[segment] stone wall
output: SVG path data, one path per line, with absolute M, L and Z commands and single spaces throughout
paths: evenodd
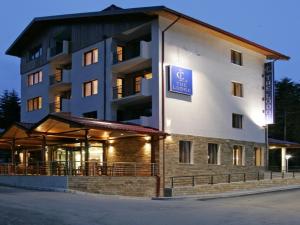
M 132 137 L 130 138 L 125 138 L 116 140 L 109 144 L 107 156 L 107 161 L 110 162 L 130 162 L 147 163 L 151 163 L 151 144 L 146 141 L 144 137 Z
M 300 185 L 300 178 L 290 178 L 288 179 L 277 179 L 269 180 L 253 181 L 241 182 L 216 184 L 212 185 L 201 185 L 192 187 L 192 186 L 179 187 L 171 188 L 166 190 L 166 196 L 179 196 L 192 195 L 211 194 L 228 192 L 233 191 L 248 190 L 262 188 L 278 187 L 286 185 Z
M 213 138 L 200 137 L 187 135 L 181 135 L 173 134 L 167 137 L 165 141 L 165 187 L 170 187 L 171 181 L 170 177 L 175 176 L 210 174 L 244 173 L 248 173 L 250 177 L 252 173 L 254 178 L 258 171 L 264 171 L 264 167 L 257 167 L 254 163 L 254 147 L 259 147 L 265 149 L 265 143 L 259 143 Z M 179 140 L 192 141 L 192 164 L 185 164 L 179 163 Z M 208 143 L 220 144 L 221 158 L 220 165 L 212 165 L 208 164 Z M 240 145 L 244 147 L 245 151 L 245 162 L 243 166 L 233 166 L 233 145 Z M 266 151 L 264 151 L 264 165 L 266 165 Z M 160 159 L 160 171 L 162 171 L 163 163 Z M 163 154 L 161 153 L 159 158 L 163 159 Z M 162 145 L 161 150 L 162 152 Z
M 136 196 L 143 197 L 152 197 L 156 196 L 157 181 L 157 177 L 130 177 L 126 176 L 122 177 L 111 177 L 107 176 L 97 177 L 78 177 L 68 176 L 68 185 L 70 190 L 74 190 L 86 192 L 96 193 L 110 195 Z

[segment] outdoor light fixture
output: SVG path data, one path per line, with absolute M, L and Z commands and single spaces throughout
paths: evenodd
M 288 174 L 288 167 L 289 159 L 292 158 L 292 155 L 288 154 L 285 156 L 286 162 L 286 171 Z

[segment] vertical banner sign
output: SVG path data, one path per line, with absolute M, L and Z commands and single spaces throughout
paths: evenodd
M 265 63 L 264 67 L 265 89 L 265 116 L 266 124 L 273 124 L 274 122 L 274 99 L 275 95 L 274 90 L 274 62 L 267 62 L 269 63 Z
M 169 66 L 169 91 L 182 94 L 191 96 L 193 92 L 192 81 L 192 70 L 179 67 L 175 66 Z

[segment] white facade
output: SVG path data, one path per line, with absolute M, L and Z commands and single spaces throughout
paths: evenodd
M 191 69 L 193 73 L 193 95 L 189 96 L 168 92 L 168 75 L 165 71 L 165 128 L 167 133 L 181 134 L 256 142 L 263 143 L 265 139 L 264 128 L 264 104 L 263 100 L 264 94 L 263 87 L 263 67 L 266 60 L 265 56 L 251 50 L 183 24 L 179 21 L 165 33 L 165 58 L 164 69 L 170 65 Z M 97 111 L 97 119 L 117 120 L 116 109 L 119 103 L 113 99 L 113 88 L 115 84 L 116 76 L 122 72 L 116 73 L 112 71 L 113 63 L 113 39 L 109 38 L 71 54 L 72 68 L 70 72 L 71 94 L 69 112 L 74 115 L 80 116 L 84 113 Z M 158 20 L 154 20 L 151 25 L 151 44 L 150 52 L 152 75 L 150 82 L 152 109 L 152 117 L 143 117 L 139 119 L 128 120 L 128 122 L 138 123 L 160 129 L 162 128 L 161 47 L 161 31 L 173 22 L 160 17 Z M 22 75 L 22 83 L 21 90 L 22 94 L 21 117 L 22 122 L 37 122 L 49 113 L 49 103 L 53 102 L 53 90 L 49 90 L 49 82 L 48 75 L 53 74 L 53 65 L 50 63 L 41 68 L 43 72 L 43 83 L 27 87 L 27 75 L 40 69 L 38 69 Z M 83 97 L 83 82 L 98 79 L 98 95 Z M 83 57 L 84 53 L 95 48 L 99 49 L 98 63 L 83 67 Z M 43 99 L 43 105 L 42 109 L 27 113 L 27 100 L 40 95 Z M 232 97 L 231 86 L 232 81 L 244 84 L 244 97 Z M 232 128 L 232 113 L 243 114 L 243 129 Z M 231 49 L 241 52 L 243 56 L 243 65 L 241 66 L 231 63 Z M 104 71 L 106 71 L 106 108 L 104 104 Z M 106 55 L 104 55 L 104 46 L 106 42 Z M 104 57 L 106 57 L 106 68 L 104 68 Z

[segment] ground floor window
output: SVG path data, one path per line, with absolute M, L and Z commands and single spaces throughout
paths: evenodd
M 234 145 L 233 148 L 233 165 L 241 166 L 244 165 L 244 151 L 243 146 L 238 145 Z
M 262 148 L 255 147 L 254 150 L 254 158 L 255 166 L 263 166 L 263 152 Z
M 191 156 L 191 150 L 192 142 L 190 141 L 179 141 L 179 163 L 183 163 L 190 164 L 192 163 Z
M 219 145 L 217 144 L 212 143 L 208 143 L 208 164 L 214 164 L 219 165 L 220 163 L 220 162 Z

